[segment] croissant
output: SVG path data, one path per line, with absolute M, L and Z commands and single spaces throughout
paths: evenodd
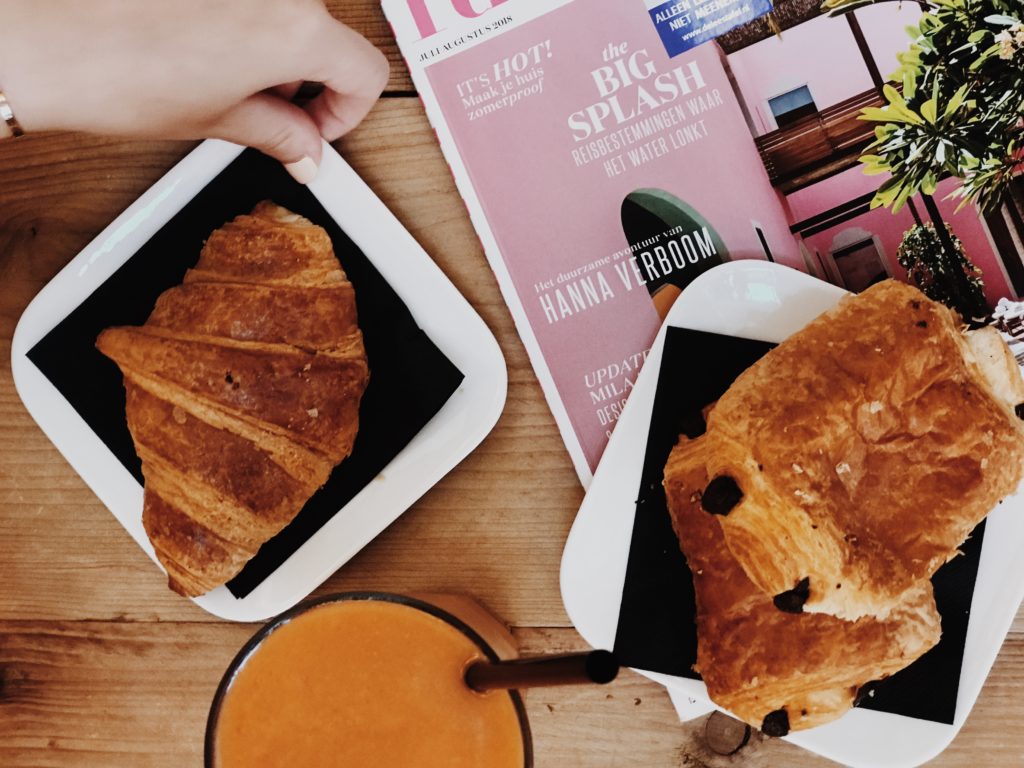
M 143 524 L 158 558 L 167 571 L 170 588 L 183 595 L 198 596 L 232 579 L 263 544 L 289 523 L 340 462 L 350 454 L 358 430 L 359 404 L 368 382 L 369 369 L 357 318 L 354 290 L 333 253 L 331 241 L 325 230 L 273 203 L 264 202 L 212 233 L 183 283 L 162 293 L 144 326 L 106 328 L 97 339 L 97 348 L 118 365 L 124 377 L 127 422 L 145 477 Z
M 664 485 L 672 523 L 694 578 L 698 640 L 696 671 L 700 672 L 713 701 L 773 737 L 823 724 L 850 710 L 862 685 L 889 676 L 914 661 L 939 642 L 942 622 L 935 605 L 930 581 L 921 582 L 884 622 L 867 616 L 853 623 L 822 614 L 782 612 L 747 576 L 728 549 L 720 525 L 701 506 L 701 492 L 709 480 L 704 464 L 705 436 L 691 441 L 683 437 L 672 452 L 664 470 Z
M 705 463 L 710 481 L 702 492 L 702 504 L 721 524 L 728 547 L 754 584 L 785 610 L 823 612 L 852 621 L 867 615 L 883 619 L 958 551 L 958 547 L 1000 499 L 1017 489 L 1024 467 L 1024 427 L 1014 408 L 1024 401 L 1024 382 L 1010 352 L 993 328 L 963 334 L 958 316 L 908 285 L 887 280 L 841 303 L 781 344 L 740 376 L 719 400 L 707 420 Z

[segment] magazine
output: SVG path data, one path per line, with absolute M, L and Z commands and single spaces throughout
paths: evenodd
M 581 480 L 589 481 L 663 319 L 683 288 L 705 270 L 731 259 L 759 259 L 777 262 L 856 292 L 885 277 L 909 279 L 899 248 L 906 238 L 944 219 L 977 270 L 990 308 L 1024 290 L 1021 241 L 1006 210 L 984 215 L 975 206 L 944 199 L 957 181 L 946 179 L 928 201 L 915 198 L 897 214 L 869 204 L 883 177 L 866 175 L 857 159 L 874 138 L 872 123 L 859 119 L 862 108 L 883 105 L 882 87 L 910 42 L 905 29 L 923 13 L 915 3 L 883 3 L 837 18 L 821 15 L 818 2 L 742 0 L 383 0 L 383 5 Z

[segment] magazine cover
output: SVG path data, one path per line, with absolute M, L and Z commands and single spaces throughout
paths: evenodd
M 856 292 L 887 276 L 926 284 L 935 268 L 926 261 L 936 222 L 946 221 L 979 296 L 971 314 L 995 313 L 1005 332 L 1021 331 L 1019 306 L 1009 301 L 1024 289 L 1021 243 L 1011 212 L 1005 208 L 982 214 L 978 206 L 947 198 L 957 180 L 938 181 L 933 196 L 913 195 L 898 212 L 870 205 L 886 176 L 868 175 L 858 159 L 876 137 L 874 123 L 861 119 L 862 109 L 885 106 L 887 82 L 911 41 L 906 31 L 923 13 L 916 3 L 884 3 L 838 17 L 823 15 L 816 0 L 811 0 L 682 0 L 384 0 L 383 5 L 581 479 L 587 485 L 661 322 L 681 290 L 703 271 L 730 259 L 763 259 L 782 264 Z

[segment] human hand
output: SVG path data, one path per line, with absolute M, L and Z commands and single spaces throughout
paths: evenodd
M 361 122 L 387 83 L 388 65 L 384 56 L 360 35 L 331 17 L 319 0 L 176 0 L 172 2 L 137 0 L 0 0 L 0 85 L 24 130 L 75 130 L 138 137 L 189 139 L 214 137 L 252 146 L 282 161 L 297 179 L 305 184 L 314 176 L 321 157 L 321 137 L 333 141 Z M 324 82 L 325 90 L 302 108 L 289 101 L 304 81 Z

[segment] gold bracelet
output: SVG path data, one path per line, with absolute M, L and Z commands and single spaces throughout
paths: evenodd
M 13 137 L 23 136 L 24 132 L 13 111 L 3 91 L 0 89 L 0 120 L 3 121 Z

